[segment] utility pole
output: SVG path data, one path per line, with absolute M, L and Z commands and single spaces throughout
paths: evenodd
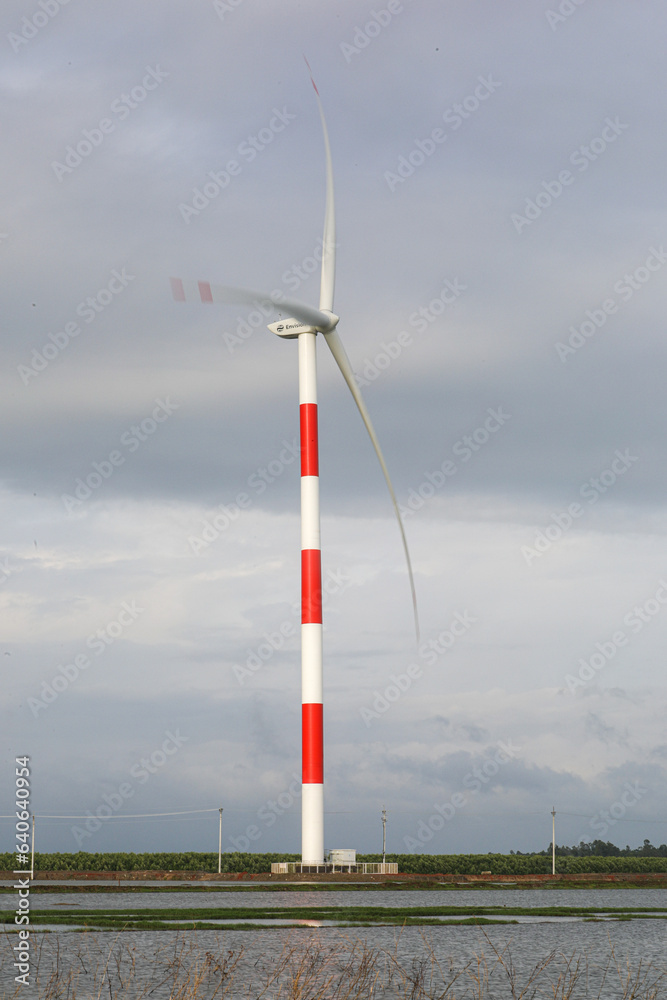
M 552 806 L 552 875 L 555 875 L 555 816 L 556 814 L 555 807 Z
M 221 806 L 219 809 L 219 842 L 218 873 L 221 874 L 221 865 L 222 843 L 222 817 L 223 809 Z
M 383 840 L 382 849 L 382 862 L 384 866 L 386 859 L 386 810 L 383 805 L 382 814 Z

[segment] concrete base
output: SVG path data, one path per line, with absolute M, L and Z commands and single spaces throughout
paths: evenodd
M 271 874 L 325 874 L 338 873 L 361 874 L 398 874 L 398 863 L 365 863 L 359 862 L 352 864 L 342 864 L 295 862 L 279 862 L 271 864 Z

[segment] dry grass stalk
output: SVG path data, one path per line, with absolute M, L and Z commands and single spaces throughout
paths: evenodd
M 642 959 L 634 966 L 617 958 L 612 943 L 607 958 L 552 952 L 532 965 L 516 962 L 509 944 L 498 945 L 483 931 L 482 947 L 463 963 L 446 956 L 442 945 L 422 929 L 418 949 L 404 931 L 397 934 L 392 949 L 371 947 L 364 941 L 341 935 L 335 945 L 321 943 L 316 935 L 290 934 L 275 957 L 268 951 L 252 963 L 244 948 L 201 950 L 197 935 L 178 935 L 169 943 L 148 951 L 137 950 L 134 935 L 118 933 L 109 945 L 108 935 L 82 934 L 76 950 L 65 948 L 66 940 L 58 935 L 32 935 L 31 990 L 13 982 L 11 946 L 16 937 L 6 934 L 0 965 L 0 977 L 6 988 L 0 994 L 3 1000 L 79 1000 L 249 1000 L 403 1000 L 609 1000 L 665 1000 L 667 973 Z

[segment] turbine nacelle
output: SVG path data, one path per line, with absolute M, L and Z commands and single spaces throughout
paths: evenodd
M 269 331 L 285 339 L 296 339 L 300 334 L 307 333 L 329 333 L 335 328 L 339 321 L 339 317 L 328 310 L 321 310 L 320 314 L 326 321 L 330 316 L 330 322 L 325 322 L 315 325 L 304 323 L 293 317 L 282 320 L 268 325 Z
M 317 329 L 311 325 L 304 324 L 293 318 L 289 318 L 268 325 L 268 330 L 280 337 L 286 339 L 296 339 L 301 333 L 318 333 Z

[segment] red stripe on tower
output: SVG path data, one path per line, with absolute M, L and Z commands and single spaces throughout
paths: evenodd
M 210 283 L 199 281 L 198 285 L 201 301 L 204 303 L 212 303 L 213 299 L 211 287 Z
M 318 451 L 318 416 L 316 403 L 301 403 L 300 408 L 300 430 L 301 452 L 301 476 L 319 476 Z
M 322 624 L 321 561 L 321 553 L 319 549 L 303 549 L 301 553 L 302 559 L 302 624 Z
M 323 705 L 320 703 L 302 704 L 302 782 L 309 784 L 323 784 Z
M 185 302 L 186 298 L 182 279 L 177 278 L 172 278 L 170 279 L 173 298 L 177 301 Z

